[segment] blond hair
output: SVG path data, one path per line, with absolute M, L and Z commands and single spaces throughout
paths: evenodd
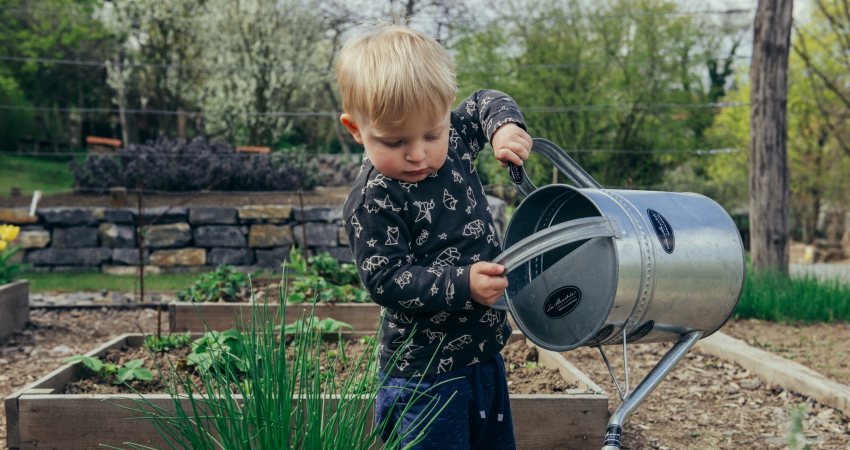
M 401 25 L 381 25 L 366 33 L 348 41 L 338 53 L 336 64 L 336 74 L 344 111 L 350 114 L 364 114 L 375 125 L 398 125 L 415 115 L 424 113 L 432 117 L 445 113 L 455 98 L 456 86 L 454 64 L 446 49 L 429 36 Z

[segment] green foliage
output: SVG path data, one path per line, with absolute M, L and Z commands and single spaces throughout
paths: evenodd
M 104 363 L 98 358 L 85 355 L 74 355 L 63 359 L 63 363 L 80 363 L 85 367 L 93 374 L 107 379 L 111 379 L 113 383 L 118 384 L 133 380 L 148 381 L 153 380 L 153 375 L 151 371 L 143 367 L 144 361 L 141 359 L 134 359 L 126 362 L 122 367 L 111 363 Z
M 850 286 L 837 281 L 821 281 L 811 276 L 799 277 L 788 277 L 782 274 L 767 272 L 753 272 L 748 270 L 743 292 L 734 313 L 735 318 L 751 318 L 779 322 L 803 323 L 826 322 L 850 322 Z
M 330 318 L 325 318 L 318 320 L 312 318 L 302 318 L 284 326 L 284 334 L 288 334 L 297 336 L 304 333 L 335 334 L 341 333 L 345 330 L 354 330 L 350 324 Z
M 549 139 L 564 149 L 602 184 L 614 187 L 653 187 L 663 183 L 666 172 L 686 161 L 700 159 L 694 153 L 678 151 L 705 148 L 704 131 L 713 119 L 714 109 L 699 106 L 715 101 L 723 95 L 737 48 L 734 43 L 742 38 L 744 26 L 713 22 L 712 18 L 685 13 L 675 2 L 660 0 L 593 2 L 533 0 L 502 10 L 498 26 L 462 33 L 454 48 L 459 67 L 481 67 L 480 71 L 466 71 L 459 74 L 460 100 L 470 91 L 482 87 L 493 87 L 509 93 L 519 102 L 532 135 Z M 551 164 L 533 155 L 526 164 L 526 170 L 536 185 L 552 182 Z M 505 183 L 505 176 L 497 170 L 487 170 L 489 184 Z M 728 41 L 723 43 L 715 36 L 725 36 Z
M 221 265 L 214 271 L 201 275 L 188 289 L 179 291 L 176 295 L 180 301 L 201 302 L 233 302 L 242 301 L 245 297 L 250 286 L 249 275 L 239 272 L 234 266 L 226 265 Z
M 12 109 L 0 109 L 0 149 L 9 150 L 15 150 L 18 141 L 31 133 L 34 128 L 34 118 L 31 110 L 26 109 L 29 105 L 24 93 L 18 84 L 17 80 L 10 75 L 6 70 L 0 68 L 0 104 L 8 105 L 12 107 L 20 107 L 20 110 Z M 3 188 L 2 192 L 9 192 Z
M 79 362 L 94 373 L 99 373 L 103 369 L 104 365 L 102 361 L 98 358 L 92 357 L 85 355 L 75 355 L 70 357 L 63 359 L 63 363 L 74 363 Z
M 0 192 L 4 195 L 8 194 L 12 187 L 20 188 L 23 195 L 30 195 L 36 190 L 40 190 L 44 195 L 57 191 L 67 191 L 73 187 L 73 178 L 68 169 L 67 158 L 50 158 L 43 156 L 13 156 L 0 154 Z M 2 130 L 3 124 L 3 113 L 7 111 L 0 110 L 0 135 L 5 134 Z M 9 149 L 14 146 L 0 143 L 0 148 Z M 10 133 L 5 136 L 12 136 Z
M 165 352 L 188 346 L 191 341 L 191 332 L 185 332 L 187 333 L 172 335 L 173 334 L 163 335 L 158 337 L 155 335 L 149 335 L 145 336 L 143 347 L 153 352 Z
M 17 279 L 19 274 L 26 266 L 26 264 L 12 261 L 13 256 L 20 250 L 20 246 L 10 244 L 16 240 L 20 232 L 20 227 L 13 225 L 0 225 L 0 285 L 8 283 Z
M 135 410 L 152 423 L 163 439 L 174 447 L 199 449 L 244 448 L 274 449 L 281 448 L 338 449 L 401 448 L 400 439 L 413 438 L 414 446 L 423 436 L 395 436 L 382 444 L 380 436 L 390 425 L 382 422 L 368 427 L 369 412 L 374 406 L 378 381 L 378 345 L 374 338 L 360 356 L 344 358 L 340 353 L 320 358 L 320 348 L 324 340 L 322 331 L 301 333 L 300 339 L 281 339 L 273 323 L 285 323 L 285 301 L 278 317 L 270 315 L 266 299 L 261 303 L 253 303 L 251 321 L 243 324 L 239 331 L 209 332 L 193 343 L 194 358 L 201 381 L 195 382 L 171 370 L 162 378 L 172 399 L 172 408 L 155 407 L 144 397 L 137 398 Z M 414 394 L 409 405 L 398 405 L 403 415 L 414 403 L 425 408 L 418 418 L 426 431 L 442 408 L 428 391 Z M 356 373 L 343 382 L 338 379 L 335 368 L 340 363 L 356 368 Z M 302 323 L 305 330 L 313 330 L 312 316 Z M 330 403 L 327 395 L 339 396 Z M 143 448 L 142 444 L 131 444 L 135 448 Z M 201 363 L 207 367 L 200 371 Z
M 152 380 L 153 377 L 150 371 L 142 367 L 144 361 L 141 359 L 134 359 L 125 363 L 123 367 L 119 368 L 116 375 L 118 381 L 124 382 L 133 380 L 148 381 Z
M 371 300 L 366 290 L 362 288 L 356 268 L 353 264 L 339 262 L 327 252 L 323 252 L 305 259 L 299 250 L 294 245 L 290 250 L 289 260 L 285 264 L 287 273 L 294 274 L 286 292 L 286 301 L 296 303 L 317 301 L 322 302 L 365 303 Z
M 97 292 L 105 289 L 109 291 L 132 292 L 137 289 L 139 280 L 137 275 L 112 275 L 99 272 L 84 272 L 67 274 L 56 272 L 45 273 L 29 271 L 25 274 L 30 283 L 30 292 L 80 292 L 84 291 Z M 156 274 L 149 274 L 145 273 L 145 288 L 155 290 L 179 291 L 194 282 L 198 278 L 198 273 Z
M 326 252 L 305 259 L 294 245 L 290 251 L 289 259 L 286 263 L 286 271 L 291 275 L 289 285 L 286 291 L 286 300 L 295 303 L 316 301 L 323 302 L 346 302 L 365 303 L 370 301 L 368 294 L 361 286 L 355 265 L 345 263 L 341 264 Z M 250 296 L 250 276 L 237 271 L 234 266 L 222 265 L 214 271 L 202 275 L 188 288 L 177 292 L 179 301 L 204 302 L 236 302 L 243 301 Z
M 289 258 L 286 264 L 286 269 L 296 276 L 308 274 L 308 265 L 307 258 L 305 258 L 301 251 L 297 246 L 294 245 L 290 247 Z
M 2 285 L 14 281 L 18 278 L 19 274 L 26 266 L 24 263 L 14 263 L 9 260 L 19 251 L 19 246 L 12 246 L 0 251 L 0 285 Z
M 109 104 L 109 93 L 104 84 L 103 68 L 96 65 L 75 65 L 28 61 L 7 61 L 0 73 L 0 102 L 17 106 L 43 107 L 44 111 L 0 111 L 0 139 L 4 145 L 4 150 L 15 148 L 5 146 L 10 140 L 25 137 L 59 146 L 69 142 L 81 142 L 83 125 L 94 129 L 97 122 L 109 130 L 109 115 L 83 115 L 77 112 L 65 113 L 57 109 Z M 0 54 L 48 59 L 102 61 L 108 59 L 116 48 L 116 43 L 104 27 L 97 12 L 103 8 L 104 0 L 55 0 L 34 3 L 26 0 L 1 0 L 0 8 Z
M 192 351 L 187 357 L 187 365 L 196 367 L 199 373 L 206 374 L 213 372 L 226 375 L 236 379 L 238 373 L 243 372 L 247 369 L 249 362 L 246 358 L 245 348 L 242 334 L 235 330 L 226 330 L 222 332 L 209 331 L 192 343 Z
M 807 450 L 811 448 L 806 442 L 803 424 L 804 418 L 808 409 L 805 404 L 794 406 L 789 406 L 788 409 L 789 424 L 786 437 L 788 450 Z

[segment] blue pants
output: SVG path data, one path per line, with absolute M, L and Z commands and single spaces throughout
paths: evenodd
M 395 442 L 402 449 L 412 441 L 425 429 L 425 438 L 410 448 L 416 449 L 457 450 L 479 449 L 496 450 L 512 450 L 516 448 L 508 393 L 505 367 L 501 355 L 497 354 L 494 358 L 485 362 L 440 374 L 409 378 L 387 378 L 377 394 L 375 409 L 375 426 L 383 427 L 381 435 L 385 443 Z

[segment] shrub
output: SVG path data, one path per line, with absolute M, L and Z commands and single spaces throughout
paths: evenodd
M 279 191 L 303 189 L 310 190 L 320 183 L 320 175 L 331 171 L 334 166 L 322 171 L 318 160 L 300 152 L 293 153 L 249 154 L 237 153 L 232 146 L 217 142 L 208 142 L 201 137 L 188 141 L 160 138 L 146 144 L 133 144 L 119 151 L 118 156 L 108 155 L 89 155 L 82 164 L 70 163 L 77 187 L 81 189 L 106 190 L 111 187 L 120 186 L 132 189 L 143 183 L 144 189 L 167 191 L 195 191 L 206 190 L 229 191 Z

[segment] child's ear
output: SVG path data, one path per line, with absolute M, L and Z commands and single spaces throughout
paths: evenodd
M 340 121 L 353 137 L 356 142 L 363 145 L 363 141 L 360 129 L 355 121 L 353 116 L 348 113 L 343 113 L 340 117 Z

